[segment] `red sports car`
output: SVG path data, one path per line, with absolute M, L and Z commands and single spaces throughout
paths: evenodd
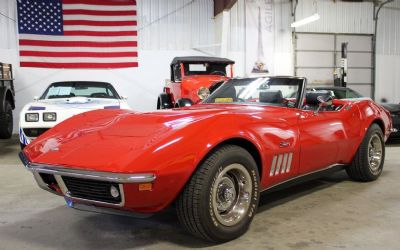
M 65 197 L 68 206 L 79 209 L 108 212 L 131 213 L 142 217 L 159 211 L 174 203 L 179 220 L 189 232 L 208 241 L 219 242 L 229 241 L 245 233 L 256 213 L 260 192 L 296 183 L 329 171 L 345 169 L 351 178 L 358 181 L 373 181 L 379 177 L 383 168 L 385 153 L 385 142 L 392 128 L 390 114 L 371 100 L 333 100 L 328 91 L 315 91 L 306 93 L 306 79 L 293 77 L 262 77 L 229 80 L 200 104 L 185 108 L 144 113 L 139 113 L 123 110 L 103 110 L 84 113 L 69 119 L 43 134 L 21 152 L 20 157 L 27 169 L 31 171 L 41 188 Z

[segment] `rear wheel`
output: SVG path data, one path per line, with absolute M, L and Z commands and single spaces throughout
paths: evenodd
M 232 145 L 227 145 L 220 148 L 205 159 L 193 175 L 178 198 L 176 203 L 178 218 L 185 229 L 194 235 L 205 240 L 215 242 L 224 242 L 237 238 L 246 232 L 254 216 L 257 209 L 259 197 L 259 176 L 256 163 L 248 151 L 238 146 Z
M 351 166 L 346 169 L 347 173 L 353 180 L 366 182 L 375 180 L 381 175 L 383 167 L 385 156 L 385 147 L 383 133 L 380 127 L 376 124 L 372 124 L 368 130 L 354 158 Z
M 0 139 L 7 139 L 11 138 L 12 134 L 13 126 L 13 116 L 11 103 L 9 101 L 5 101 L 5 107 L 4 112 L 0 112 Z

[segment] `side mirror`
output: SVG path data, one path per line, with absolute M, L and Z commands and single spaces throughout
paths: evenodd
M 319 101 L 319 105 L 317 109 L 314 113 L 315 115 L 318 114 L 318 113 L 322 107 L 326 107 L 331 105 L 333 104 L 333 100 L 332 96 L 328 96 L 326 97 L 322 96 L 318 96 L 317 99 Z
M 128 96 L 120 96 L 122 100 L 127 100 L 128 98 Z
M 39 99 L 39 97 L 38 96 L 34 96 L 33 99 L 34 101 L 38 101 Z

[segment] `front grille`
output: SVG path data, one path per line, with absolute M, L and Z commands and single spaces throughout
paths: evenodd
M 69 192 L 72 197 L 79 198 L 96 201 L 104 202 L 108 203 L 117 204 L 121 203 L 121 191 L 119 188 L 119 184 L 109 182 L 99 181 L 69 177 L 63 176 L 62 178 Z M 120 195 L 116 198 L 113 197 L 110 192 L 111 186 L 114 186 L 118 191 Z
M 24 128 L 23 130 L 26 136 L 31 137 L 37 137 L 39 136 L 48 130 L 50 129 L 48 128 Z

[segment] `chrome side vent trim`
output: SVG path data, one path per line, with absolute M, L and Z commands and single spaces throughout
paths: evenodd
M 270 176 L 275 176 L 286 173 L 289 173 L 291 168 L 293 153 L 283 153 L 285 154 L 281 154 L 273 156 L 273 158 L 270 171 Z

